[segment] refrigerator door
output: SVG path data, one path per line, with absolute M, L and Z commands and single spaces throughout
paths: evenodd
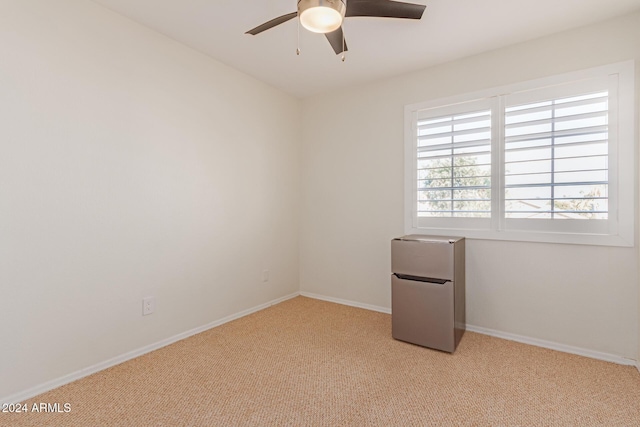
M 394 239 L 391 243 L 391 256 L 392 272 L 403 275 L 441 279 L 454 281 L 454 265 L 455 256 L 454 249 L 454 243 L 446 239 L 438 238 L 428 240 L 424 237 L 412 239 L 415 236 L 406 236 L 400 239 Z
M 392 334 L 393 338 L 419 345 L 448 352 L 454 352 L 456 344 L 456 339 L 454 329 L 454 283 L 447 280 L 444 284 L 402 279 L 393 274 L 392 279 Z

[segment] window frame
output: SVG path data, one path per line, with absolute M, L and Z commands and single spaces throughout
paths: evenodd
M 422 102 L 405 106 L 405 232 L 409 234 L 462 235 L 469 238 L 502 240 L 633 247 L 635 242 L 636 185 L 636 150 L 637 138 L 635 76 L 634 60 L 502 86 L 476 92 Z M 505 114 L 508 99 L 535 97 L 537 92 L 555 93 L 561 98 L 571 86 L 581 87 L 597 80 L 605 81 L 609 88 L 609 133 L 608 137 L 609 157 L 609 204 L 607 220 L 579 219 L 575 220 L 557 219 L 542 220 L 505 218 L 504 205 Z M 491 193 L 492 214 L 490 219 L 417 217 L 417 120 L 427 114 L 425 110 L 433 110 L 433 115 L 464 112 L 463 106 L 487 103 L 492 104 Z M 586 221 L 597 221 L 598 228 L 585 227 Z

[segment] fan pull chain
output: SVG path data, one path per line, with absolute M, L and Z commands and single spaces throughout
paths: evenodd
M 301 51 L 300 50 L 300 21 L 301 20 L 297 19 L 297 44 L 296 53 L 299 57 Z
M 342 45 L 343 49 L 341 59 L 342 62 L 345 62 L 346 56 L 346 45 L 345 41 L 344 28 L 340 28 L 342 29 Z

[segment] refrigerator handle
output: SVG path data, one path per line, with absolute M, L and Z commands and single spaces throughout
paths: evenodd
M 404 280 L 413 281 L 443 285 L 450 281 L 451 280 L 443 279 L 439 279 L 433 278 L 423 277 L 408 275 L 394 273 L 393 275 L 400 279 Z

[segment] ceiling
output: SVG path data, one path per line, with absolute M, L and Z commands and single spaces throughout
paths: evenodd
M 421 21 L 410 20 L 356 17 L 346 18 L 343 29 L 349 48 L 345 63 L 336 55 L 323 35 L 311 33 L 300 27 L 300 56 L 296 55 L 298 25 L 295 19 L 255 36 L 243 33 L 268 20 L 296 10 L 297 0 L 93 0 L 112 10 L 210 56 L 230 66 L 300 98 L 338 88 L 366 83 L 554 33 L 604 20 L 640 9 L 640 0 L 409 0 L 428 6 Z

